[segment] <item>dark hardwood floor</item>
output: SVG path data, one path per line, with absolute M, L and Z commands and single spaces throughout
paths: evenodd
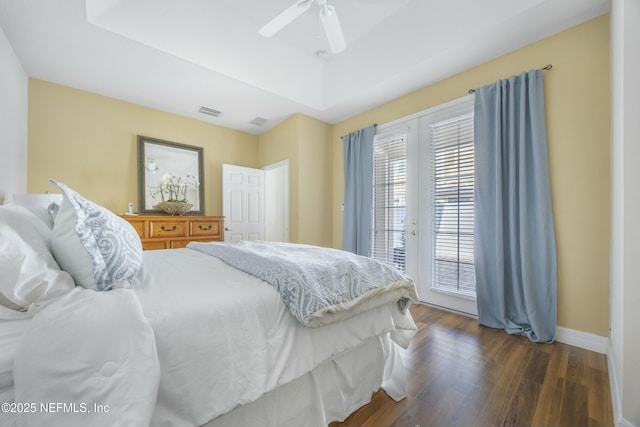
M 564 344 L 534 344 L 524 337 L 507 335 L 504 331 L 479 326 L 475 319 L 422 305 L 413 306 L 411 310 L 419 330 L 409 349 L 403 353 L 408 379 L 408 397 L 396 403 L 382 391 L 375 393 L 372 402 L 354 413 L 342 423 L 332 423 L 329 427 L 392 427 L 462 426 L 467 427 L 501 426 L 560 426 L 565 427 L 614 426 L 606 356 Z

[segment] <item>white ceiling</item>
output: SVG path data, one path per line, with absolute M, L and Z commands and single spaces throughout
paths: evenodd
M 330 51 L 322 29 L 317 23 L 316 5 L 272 38 L 260 37 L 257 30 L 296 0 L 0 0 L 0 24 L 29 76 L 236 129 L 256 134 L 263 133 L 291 115 L 299 112 L 333 124 L 405 94 L 607 12 L 611 0 L 329 0 L 338 13 L 348 47 L 342 53 L 317 55 L 318 51 Z M 201 105 L 222 111 L 217 119 L 197 112 Z M 256 116 L 268 119 L 263 126 L 249 124 Z

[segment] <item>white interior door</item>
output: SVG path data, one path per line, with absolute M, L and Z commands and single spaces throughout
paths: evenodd
M 225 228 L 224 241 L 237 240 L 265 240 L 265 174 L 263 170 L 231 165 L 223 164 L 223 211 Z

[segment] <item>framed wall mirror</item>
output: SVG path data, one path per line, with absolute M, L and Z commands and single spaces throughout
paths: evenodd
M 145 214 L 161 214 L 168 213 L 158 206 L 161 202 L 176 202 L 192 204 L 191 209 L 185 214 L 192 215 L 204 215 L 204 201 L 203 148 L 138 135 L 137 140 L 138 172 L 138 212 Z

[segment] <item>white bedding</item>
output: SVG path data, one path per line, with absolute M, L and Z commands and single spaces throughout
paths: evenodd
M 15 351 L 20 343 L 22 336 L 28 325 L 31 318 L 31 314 L 27 312 L 22 312 L 9 309 L 0 305 L 0 344 L 0 382 L 0 392 L 13 386 L 13 363 Z
M 297 427 L 303 419 L 310 426 L 319 420 L 340 418 L 364 403 L 371 392 L 381 386 L 396 400 L 405 396 L 404 372 L 393 341 L 403 347 L 407 347 L 416 328 L 409 313 L 402 314 L 394 302 L 349 318 L 342 322 L 315 328 L 306 327 L 296 320 L 272 286 L 213 257 L 188 249 L 145 252 L 143 267 L 134 288 L 99 292 L 78 287 L 68 294 L 35 309 L 34 319 L 20 320 L 22 327 L 10 328 L 3 320 L 0 333 L 3 344 L 13 342 L 15 346 L 3 346 L 0 352 L 0 369 L 14 359 L 15 388 L 0 389 L 0 397 L 8 401 L 15 390 L 15 402 L 75 403 L 72 413 L 57 409 L 53 414 L 45 412 L 0 414 L 0 425 L 35 426 L 100 426 L 104 425 L 143 426 L 226 426 L 262 419 L 257 425 L 282 425 L 282 411 L 265 417 L 277 403 L 282 410 L 289 411 L 291 398 L 297 394 L 316 411 L 315 418 L 293 411 L 283 417 Z M 109 414 L 95 414 L 76 411 L 81 403 L 109 405 Z M 353 360 L 363 360 L 353 373 L 346 370 L 356 365 Z M 332 387 L 340 391 L 337 396 L 327 392 Z M 32 313 L 15 313 L 17 317 L 29 317 Z
M 137 297 L 132 289 L 117 289 L 107 292 L 97 292 L 79 287 L 50 302 L 33 316 L 16 350 L 13 365 L 15 405 L 9 406 L 10 412 L 3 411 L 0 416 L 15 416 L 18 427 L 78 427 L 101 426 L 137 427 L 147 425 L 155 408 L 160 373 L 153 331 L 144 317 Z M 0 417 L 0 425 L 5 426 L 4 420 Z
M 239 406 L 255 400 L 264 394 L 303 375 L 331 357 L 354 347 L 371 337 L 390 332 L 395 342 L 406 347 L 415 330 L 415 325 L 409 314 L 402 314 L 393 302 L 372 311 L 358 314 L 341 323 L 317 328 L 306 328 L 292 316 L 274 289 L 259 279 L 235 269 L 216 259 L 189 249 L 165 251 L 146 251 L 139 283 L 135 288 L 144 313 L 154 330 L 161 370 L 157 407 L 151 425 L 201 425 Z
M 419 303 L 415 287 L 412 280 L 394 268 L 371 258 L 335 249 L 301 244 L 250 240 L 246 241 L 214 242 L 192 242 L 186 247 L 215 257 L 237 269 L 259 278 L 272 285 L 279 293 L 293 315 L 306 326 L 315 327 L 334 323 L 388 302 L 396 302 L 400 311 L 404 312 L 411 302 Z
M 74 274 L 60 268 L 51 251 L 58 236 L 38 217 L 23 208 L 0 207 L 0 271 L 0 360 L 0 426 L 36 427 L 147 426 L 212 426 L 247 425 L 311 427 L 341 418 L 366 401 L 371 392 L 382 386 L 394 400 L 404 397 L 407 389 L 398 346 L 407 346 L 416 329 L 408 311 L 399 310 L 395 300 L 364 312 L 345 310 L 346 321 L 310 329 L 295 319 L 271 285 L 205 254 L 188 249 L 145 252 L 142 269 L 128 262 L 135 257 L 124 249 L 128 240 L 116 230 L 123 226 L 137 236 L 129 224 L 77 195 L 79 208 L 74 221 L 53 221 L 62 231 L 90 236 L 76 249 L 62 245 L 62 253 L 74 260 L 85 252 L 98 255 L 81 266 L 96 279 L 104 268 L 114 280 L 104 287 L 75 287 Z

